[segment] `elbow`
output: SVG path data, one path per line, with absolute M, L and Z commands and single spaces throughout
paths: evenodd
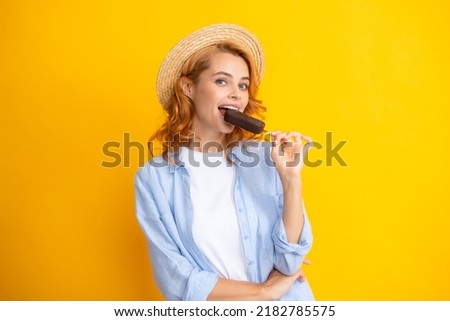
M 275 268 L 282 273 L 286 275 L 292 275 L 296 273 L 301 267 L 306 256 L 309 252 L 312 246 L 312 237 L 307 239 L 300 240 L 300 244 L 295 245 L 294 249 L 289 252 L 280 253 L 280 252 L 276 255 L 275 264 Z
M 278 260 L 279 261 L 275 263 L 275 268 L 280 272 L 285 275 L 290 276 L 295 274 L 301 267 L 302 263 L 304 259 L 304 255 L 288 254 L 287 256 L 286 253 L 283 257 Z

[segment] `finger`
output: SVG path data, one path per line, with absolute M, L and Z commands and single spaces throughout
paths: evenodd
M 308 142 L 308 143 L 313 141 L 314 140 L 310 137 L 305 135 L 301 135 L 301 138 L 307 142 Z
M 276 138 L 276 134 L 277 136 L 280 132 L 279 130 L 275 130 L 273 131 L 272 131 L 269 133 L 271 137 L 272 141 L 273 140 Z
M 277 132 L 272 135 L 272 145 L 275 147 L 280 145 L 286 141 L 283 139 L 286 135 L 286 133 L 284 132 Z
M 298 272 L 298 274 L 297 279 L 298 279 L 302 282 L 306 279 L 305 275 L 302 269 L 301 268 Z
M 288 132 L 290 133 L 283 138 L 287 141 L 284 144 L 284 146 L 294 147 L 296 149 L 294 150 L 300 151 L 302 143 L 301 139 L 303 135 L 297 132 Z
M 277 130 L 272 132 L 271 131 L 271 135 L 275 138 L 279 139 L 280 140 L 285 136 L 290 134 L 290 132 L 286 132 Z
M 308 142 L 312 142 L 314 140 L 311 137 L 304 135 L 298 132 L 292 132 L 292 137 L 295 142 L 300 142 L 302 140 L 306 141 L 308 144 Z
M 303 264 L 310 265 L 311 263 L 311 261 L 310 260 L 305 258 L 303 262 Z
M 294 133 L 289 132 L 285 132 L 287 133 L 284 133 L 284 135 L 281 139 L 281 141 L 285 142 L 290 141 L 293 134 Z
M 312 138 L 306 135 L 304 135 L 298 132 L 285 132 L 285 133 L 278 130 L 271 133 L 272 137 L 273 135 L 274 140 L 277 140 L 277 142 L 284 142 L 291 141 L 298 142 L 305 141 L 308 143 L 314 142 Z
M 285 132 L 284 132 L 277 131 L 272 133 L 273 141 L 274 141 L 278 144 L 280 143 L 282 139 L 286 134 Z
M 301 143 L 294 140 L 293 139 L 296 133 L 288 132 L 281 138 L 281 146 L 283 149 L 284 150 L 286 148 L 291 148 L 293 147 L 297 149 L 298 148 L 301 146 Z
M 297 143 L 302 141 L 301 140 L 303 136 L 303 135 L 297 132 L 292 132 L 292 136 L 291 136 L 293 141 Z

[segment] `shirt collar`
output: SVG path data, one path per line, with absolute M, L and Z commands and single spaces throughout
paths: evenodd
M 233 147 L 231 152 L 232 158 L 232 160 L 238 164 L 239 165 L 242 163 L 251 163 L 255 161 L 255 154 L 259 154 L 260 153 L 259 148 L 265 144 L 265 142 L 260 142 L 252 140 L 249 141 L 241 142 L 236 146 Z
M 254 161 L 254 154 L 257 153 L 258 149 L 264 142 L 260 142 L 251 140 L 250 141 L 240 142 L 235 146 L 231 148 L 231 160 L 238 165 L 242 163 L 248 163 Z M 181 151 L 179 152 L 177 158 L 174 151 L 170 151 L 168 155 L 169 159 L 168 164 L 170 172 L 171 173 L 180 168 L 185 166 L 181 156 Z

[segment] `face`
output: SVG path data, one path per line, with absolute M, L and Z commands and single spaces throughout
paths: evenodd
M 243 58 L 229 53 L 216 53 L 211 59 L 209 68 L 205 70 L 201 73 L 197 82 L 189 85 L 189 90 L 188 94 L 194 103 L 196 113 L 193 118 L 193 123 L 192 128 L 196 136 L 201 138 L 202 141 L 208 140 L 223 143 L 225 139 L 225 134 L 230 133 L 234 128 L 234 126 L 224 121 L 224 116 L 225 108 L 233 108 L 243 112 L 248 103 L 249 97 L 248 88 L 250 83 L 248 66 Z

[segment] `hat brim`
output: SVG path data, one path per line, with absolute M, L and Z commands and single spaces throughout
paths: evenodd
M 177 43 L 166 56 L 159 70 L 157 78 L 157 86 L 156 90 L 159 101 L 163 108 L 168 112 L 171 99 L 174 94 L 174 88 L 181 75 L 181 69 L 185 62 L 196 52 L 201 49 L 230 39 L 243 45 L 253 57 L 257 71 L 258 78 L 255 83 L 260 83 L 264 70 L 264 57 L 262 47 L 255 35 L 244 28 L 233 24 L 214 24 L 196 31 L 190 34 Z

